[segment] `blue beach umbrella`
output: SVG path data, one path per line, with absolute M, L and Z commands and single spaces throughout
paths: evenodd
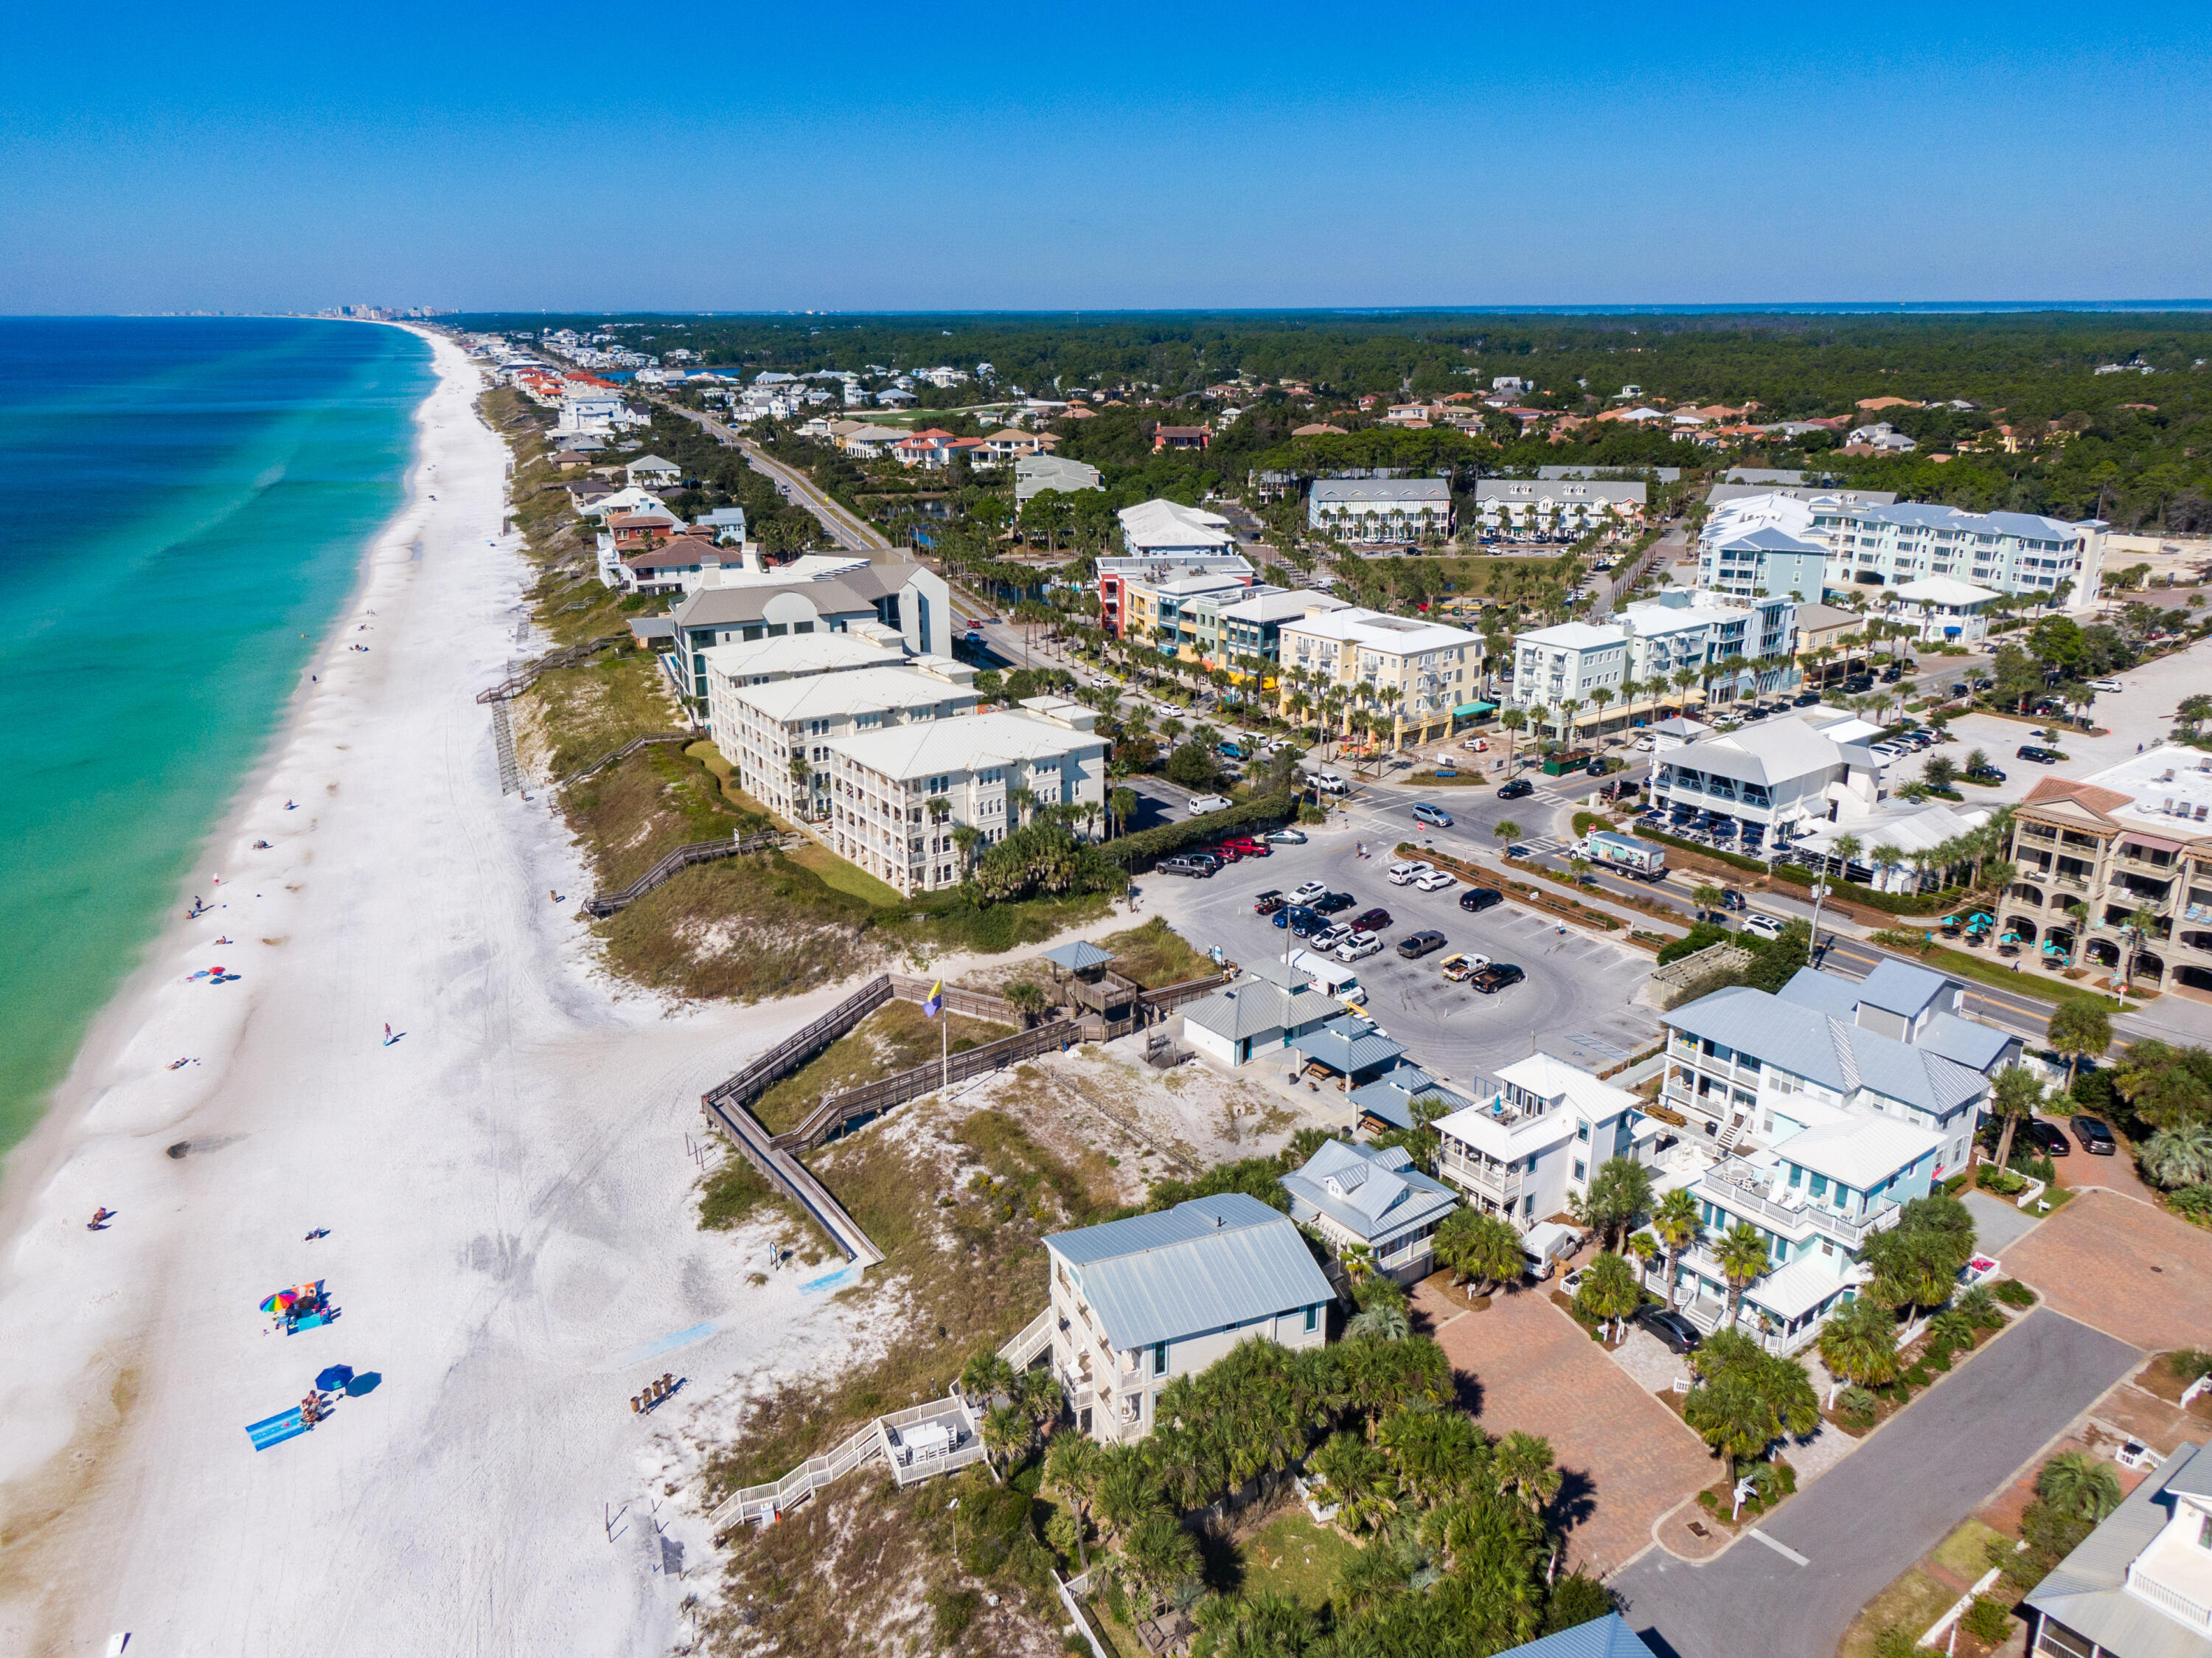
M 315 1384 L 319 1390 L 327 1392 L 343 1388 L 353 1380 L 355 1373 L 351 1368 L 342 1364 L 327 1367 L 316 1376 Z

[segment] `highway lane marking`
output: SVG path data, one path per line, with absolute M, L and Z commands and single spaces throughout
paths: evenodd
M 1750 1527 L 1749 1535 L 1801 1568 L 1810 1564 L 1808 1557 L 1778 1540 L 1758 1527 Z

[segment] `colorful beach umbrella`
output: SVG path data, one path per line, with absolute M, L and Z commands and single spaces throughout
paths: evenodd
M 289 1290 L 280 1290 L 264 1300 L 260 1305 L 263 1311 L 273 1314 L 280 1314 L 289 1311 L 297 1298 L 294 1291 Z

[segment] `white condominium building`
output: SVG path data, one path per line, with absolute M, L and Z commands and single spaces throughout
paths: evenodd
M 865 666 L 747 682 L 718 669 L 712 658 L 725 652 L 757 651 L 758 646 L 716 647 L 709 655 L 709 730 L 715 745 L 733 766 L 739 787 L 773 810 L 795 819 L 818 820 L 827 815 L 830 803 L 829 743 L 839 738 L 972 714 L 978 703 L 970 667 L 945 659 L 922 658 L 904 666 Z M 811 768 L 803 783 L 793 768 L 794 759 L 807 761 Z
M 1449 479 L 1434 478 L 1387 479 L 1321 479 L 1313 484 L 1309 498 L 1309 526 L 1345 541 L 1358 545 L 1408 543 L 1448 537 L 1452 530 L 1453 506 Z
M 1599 528 L 1620 534 L 1643 521 L 1648 491 L 1646 484 L 1539 478 L 1535 479 L 1485 479 L 1476 483 L 1475 508 L 1481 539 L 1544 541 L 1572 540 Z
M 1094 733 L 1095 712 L 1063 698 L 1040 697 L 1024 700 L 1018 709 L 909 723 L 825 741 L 830 814 L 825 838 L 837 853 L 905 893 L 957 885 L 967 874 L 951 831 L 964 825 L 993 844 L 1028 820 L 1011 791 L 1027 788 L 1036 806 L 1073 805 L 1103 814 L 1106 741 Z
M 1722 698 L 1765 692 L 1787 675 L 1795 641 L 1794 603 L 1787 594 L 1751 596 L 1743 605 L 1721 605 L 1686 591 L 1672 591 L 1652 601 L 1627 607 L 1613 623 L 1597 624 L 1574 622 L 1516 635 L 1515 677 L 1508 697 L 1514 706 L 1554 708 L 1571 697 L 1595 712 L 1592 692 L 1602 687 L 1618 702 L 1625 680 L 1649 687 L 1683 669 L 1700 673 L 1708 666 L 1741 656 L 1747 665 L 1736 682 L 1715 681 L 1715 696 Z
M 2062 582 L 2070 582 L 2075 596 L 2084 602 L 2096 598 L 2108 525 L 2099 520 L 2069 522 L 2039 515 L 2008 512 L 1976 514 L 1946 506 L 1905 502 L 1890 506 L 1824 506 L 1815 512 L 1814 529 L 1826 533 L 1834 551 L 1828 574 L 1830 588 L 1898 586 L 1922 578 L 1945 576 L 2004 594 L 2047 593 Z

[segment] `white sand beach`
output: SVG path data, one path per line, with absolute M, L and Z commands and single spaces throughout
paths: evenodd
M 501 534 L 504 448 L 473 415 L 478 372 L 439 340 L 440 386 L 424 405 L 409 503 L 380 541 L 291 722 L 187 885 L 221 906 L 171 929 L 94 1034 L 42 1127 L 11 1161 L 0 1224 L 0 1652 L 95 1653 L 125 1630 L 135 1655 L 647 1654 L 670 1647 L 706 1558 L 702 1527 L 654 1478 L 685 1394 L 653 1421 L 632 1417 L 628 1399 L 664 1370 L 690 1377 L 694 1399 L 820 1358 L 838 1345 L 841 1314 L 791 1271 L 748 1287 L 747 1238 L 697 1232 L 690 1202 L 700 1090 L 837 999 L 838 991 L 765 1007 L 672 1014 L 593 977 L 574 912 L 584 883 L 545 799 L 500 795 L 488 715 L 472 694 L 503 674 L 528 573 Z M 291 1408 L 331 1363 L 378 1380 L 313 1431 L 257 1453 L 245 1426 Z M 274 1289 L 320 1277 L 342 1314 L 330 1326 L 285 1337 L 257 1307 Z M 104 1232 L 85 1226 L 100 1204 L 118 1211 Z M 187 978 L 219 963 L 234 982 Z

